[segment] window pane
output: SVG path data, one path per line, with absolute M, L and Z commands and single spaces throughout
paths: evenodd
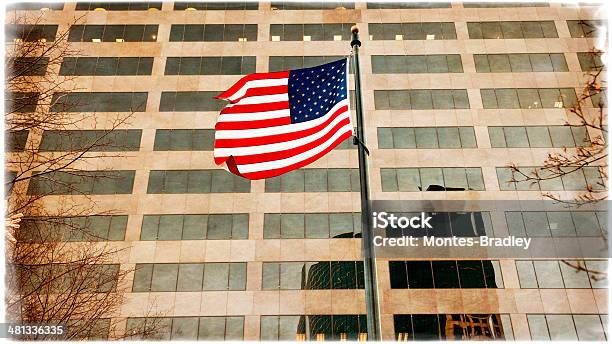
M 179 267 L 178 280 L 177 287 L 177 291 L 202 291 L 202 285 L 204 266 L 203 264 L 180 264 Z
M 305 228 L 306 238 L 329 238 L 329 219 L 327 214 L 305 214 Z
M 529 141 L 530 147 L 539 148 L 543 148 L 552 147 L 552 144 L 548 129 L 547 127 L 528 126 L 526 128 Z
M 461 148 L 462 146 L 458 128 L 438 128 L 438 139 L 440 148 Z
M 540 315 L 528 314 L 527 317 L 528 322 L 532 340 L 548 341 L 550 338 L 547 325 L 546 320 L 544 315 Z
M 415 136 L 416 138 L 417 148 L 423 149 L 428 148 L 438 148 L 438 144 L 437 140 L 436 129 L 434 128 L 414 128 Z
M 177 282 L 178 270 L 178 264 L 154 264 L 153 269 L 152 281 L 151 286 L 151 291 L 175 291 Z
M 204 275 L 203 290 L 228 290 L 229 270 L 229 263 L 206 263 L 204 270 Z
M 519 101 L 517 95 L 516 90 L 512 89 L 496 89 L 495 92 L 498 104 L 498 108 L 504 109 L 508 109 L 519 108 Z
M 504 130 L 507 147 L 529 147 L 529 142 L 527 138 L 527 134 L 524 127 L 505 127 Z
M 556 261 L 533 261 L 534 266 L 538 280 L 538 284 L 539 288 L 564 288 L 563 282 L 559 268 L 559 263 Z
M 281 214 L 281 238 L 304 238 L 305 227 L 303 214 Z
M 557 315 L 547 314 L 546 317 L 550 334 L 551 340 L 578 340 L 572 317 L 572 315 Z

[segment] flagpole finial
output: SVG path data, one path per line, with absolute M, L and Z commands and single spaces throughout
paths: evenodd
M 361 43 L 359 39 L 359 30 L 356 24 L 351 27 L 352 36 L 351 43 L 351 47 L 355 47 L 356 46 L 360 47 L 361 45 Z

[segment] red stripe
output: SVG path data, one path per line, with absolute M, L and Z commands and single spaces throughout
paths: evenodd
M 243 177 L 252 180 L 261 179 L 274 177 L 299 168 L 307 165 L 317 160 L 326 154 L 347 138 L 351 136 L 351 132 L 347 132 L 341 136 L 328 147 L 322 151 L 315 155 L 309 158 L 288 166 L 282 168 L 249 173 L 241 174 L 237 174 Z M 234 162 L 234 166 L 230 167 L 230 171 L 233 167 L 236 170 Z M 229 167 L 229 160 L 228 165 Z
M 215 97 L 219 99 L 227 99 L 233 95 L 244 86 L 247 82 L 255 80 L 267 79 L 271 79 L 288 78 L 289 76 L 289 71 L 280 71 L 282 72 L 260 73 L 256 73 L 247 75 L 242 78 L 229 88 L 229 89 Z
M 312 134 L 321 130 L 326 127 L 337 117 L 348 110 L 348 105 L 345 105 L 337 110 L 324 122 L 314 127 L 296 132 L 292 132 L 267 136 L 249 138 L 229 139 L 216 139 L 214 146 L 216 148 L 236 148 L 250 146 L 255 146 L 268 144 L 295 140 L 304 137 L 312 135 Z
M 255 87 L 248 89 L 244 97 L 241 98 L 241 99 L 253 96 L 259 96 L 274 95 L 279 94 L 288 93 L 288 85 L 281 85 L 277 86 Z
M 274 102 L 258 104 L 253 104 L 235 105 L 231 107 L 227 107 L 221 110 L 221 114 L 247 113 L 258 112 L 262 112 L 278 110 L 289 109 L 289 101 L 280 101 L 278 102 Z
M 278 160 L 285 159 L 302 153 L 315 148 L 326 142 L 328 140 L 345 126 L 350 124 L 350 118 L 346 118 L 341 121 L 329 132 L 320 138 L 301 146 L 280 151 L 243 156 L 234 156 L 234 160 L 237 165 L 241 165 L 257 163 Z
M 290 116 L 286 116 L 284 117 L 274 118 L 268 119 L 248 121 L 217 122 L 215 126 L 215 130 L 238 130 L 255 129 L 271 127 L 283 125 L 291 124 Z

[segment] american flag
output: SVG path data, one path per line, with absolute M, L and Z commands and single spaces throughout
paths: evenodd
M 216 97 L 231 102 L 222 110 L 215 127 L 214 159 L 216 164 L 220 165 L 224 163 L 230 172 L 248 179 L 258 179 L 274 177 L 307 165 L 317 160 L 353 134 L 348 97 L 348 60 L 347 58 L 315 67 L 278 72 L 250 74 L 244 77 L 226 91 Z

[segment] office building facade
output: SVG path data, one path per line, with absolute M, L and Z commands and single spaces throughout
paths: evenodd
M 48 72 L 71 78 L 79 90 L 58 99 L 51 111 L 59 111 L 72 102 L 71 112 L 95 112 L 96 121 L 73 128 L 74 132 L 11 133 L 16 152 L 21 144 L 40 142 L 39 150 L 49 152 L 83 148 L 77 144 L 97 139 L 119 113 L 131 115 L 99 150 L 108 157 L 78 163 L 82 169 L 119 175 L 105 183 L 80 181 L 78 191 L 96 200 L 96 212 L 114 212 L 95 219 L 111 246 L 125 249 L 114 264 L 131 272 L 120 287 L 128 291 L 115 319 L 125 331 L 158 317 L 161 330 L 155 338 L 215 340 L 356 340 L 366 338 L 366 314 L 361 246 L 360 202 L 357 151 L 349 140 L 312 165 L 276 178 L 250 181 L 231 175 L 213 163 L 214 123 L 224 102 L 212 98 L 247 74 L 313 66 L 350 55 L 350 26 L 358 25 L 362 41 L 361 68 L 372 199 L 386 200 L 541 200 L 551 190 L 568 200 L 598 178 L 596 167 L 588 167 L 569 178 L 535 186 L 508 182 L 512 177 L 509 162 L 527 170 L 542 165 L 549 152 L 584 145 L 591 129 L 563 126 L 594 62 L 591 52 L 600 31 L 588 29 L 606 22 L 600 6 L 579 6 L 559 3 L 365 2 L 235 2 L 231 3 L 197 2 L 68 3 L 17 5 L 6 13 L 41 15 L 39 35 L 48 40 L 59 32 L 69 32 L 66 38 L 79 52 Z M 606 340 L 607 313 L 607 280 L 571 268 L 559 260 L 465 259 L 380 259 L 376 261 L 383 340 L 496 338 L 523 340 Z M 555 214 L 520 212 L 507 215 L 508 221 L 526 231 L 554 228 Z M 573 233 L 605 227 L 605 214 L 575 213 Z M 60 188 L 45 198 L 49 204 L 67 199 L 78 204 L 85 197 Z M 588 260 L 584 263 L 595 271 L 607 270 L 606 261 Z M 31 180 L 28 193 L 44 192 L 44 180 Z M 7 44 L 20 35 L 9 30 Z M 459 219 L 464 213 L 443 215 Z

